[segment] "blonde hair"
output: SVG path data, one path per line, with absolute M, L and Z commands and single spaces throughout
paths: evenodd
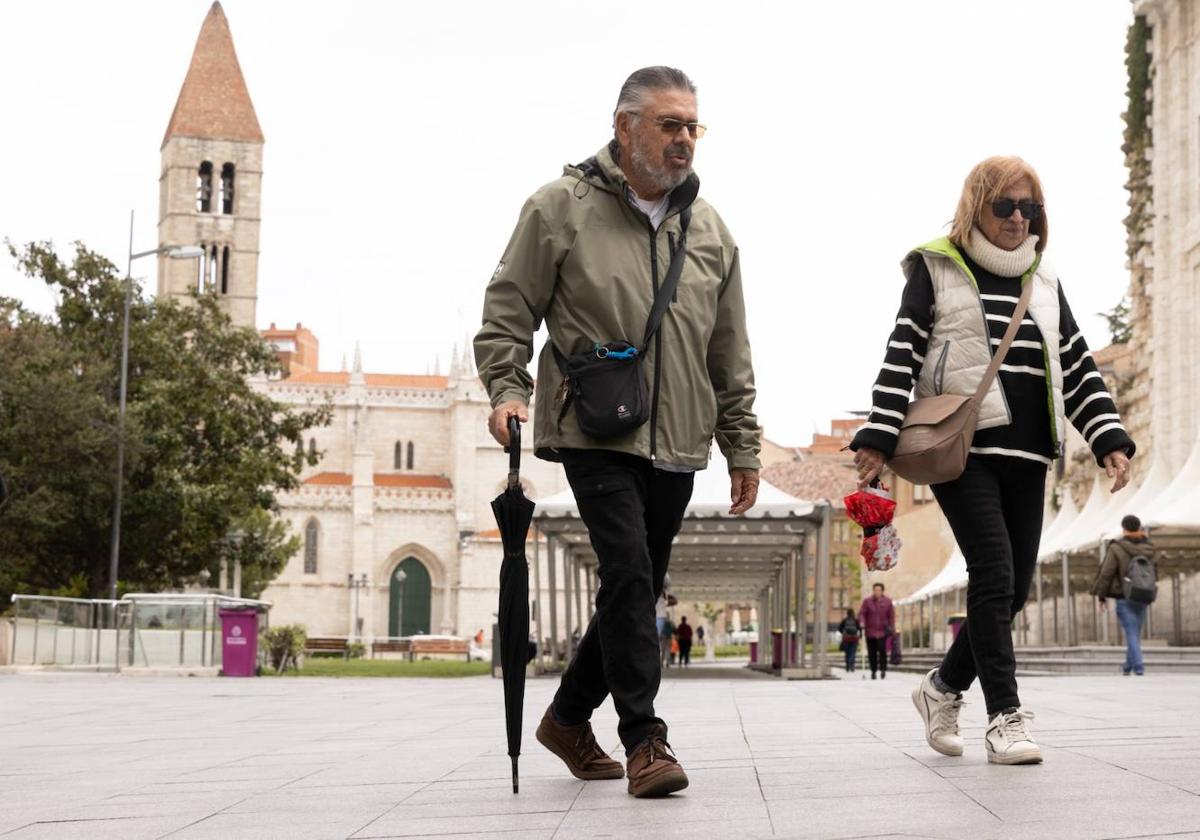
M 959 248 L 965 247 L 972 228 L 980 224 L 985 206 L 1001 197 L 1004 191 L 1021 179 L 1028 179 L 1031 183 L 1034 201 L 1044 205 L 1044 196 L 1041 182 L 1032 166 L 1018 156 L 995 156 L 983 160 L 972 169 L 965 180 L 948 238 Z M 1030 233 L 1039 236 L 1035 251 L 1041 253 L 1048 243 L 1048 218 L 1044 206 L 1040 217 L 1030 223 Z

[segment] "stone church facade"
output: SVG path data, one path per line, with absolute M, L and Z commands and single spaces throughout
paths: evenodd
M 331 425 L 310 431 L 307 446 L 322 455 L 318 467 L 305 469 L 299 489 L 279 496 L 282 515 L 302 541 L 301 549 L 261 596 L 273 603 L 272 624 L 301 623 L 311 636 L 342 636 L 365 639 L 420 633 L 473 635 L 481 628 L 490 636 L 497 600 L 501 548 L 489 504 L 504 485 L 508 458 L 485 431 L 490 405 L 464 348 L 456 354 L 447 376 L 366 373 L 357 352 L 351 370 L 321 371 L 318 337 L 298 323 L 295 329 L 266 329 L 262 336 L 276 347 L 287 373 L 280 379 L 255 383 L 280 402 L 296 406 L 329 402 L 335 411 Z M 264 137 L 237 59 L 228 22 L 219 3 L 213 4 L 204 22 L 161 149 L 159 245 L 202 245 L 206 256 L 200 261 L 159 260 L 158 295 L 188 300 L 194 291 L 215 292 L 222 307 L 238 325 L 255 328 Z M 567 487 L 560 467 L 525 455 L 523 476 L 529 496 L 551 495 Z

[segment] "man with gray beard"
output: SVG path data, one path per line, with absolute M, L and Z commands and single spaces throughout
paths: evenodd
M 715 210 L 698 196 L 699 182 L 691 167 L 696 143 L 706 130 L 698 121 L 695 86 L 681 70 L 659 66 L 635 71 L 623 85 L 614 114 L 614 138 L 598 153 L 542 188 L 525 203 L 512 237 L 486 291 L 482 327 L 475 339 L 476 362 L 493 406 L 488 428 L 497 441 L 507 446 L 510 417 L 526 423 L 534 381 L 527 368 L 533 357 L 533 335 L 544 320 L 550 337 L 538 360 L 534 426 L 535 455 L 563 464 L 599 563 L 596 610 L 536 735 L 579 779 L 627 778 L 630 795 L 663 796 L 687 787 L 687 777 L 667 742 L 667 726 L 653 711 L 661 674 L 655 612 L 674 540 L 691 496 L 695 471 L 706 468 L 714 435 L 729 467 L 732 516 L 752 508 L 758 491 L 760 431 L 753 409 L 755 391 L 736 243 Z M 593 712 L 611 693 L 628 764 L 624 769 L 598 746 L 589 723 Z

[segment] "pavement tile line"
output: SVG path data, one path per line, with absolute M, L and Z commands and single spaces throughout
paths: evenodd
M 738 701 L 736 685 L 731 683 L 729 687 L 731 700 L 737 715 L 739 731 L 748 752 L 755 771 L 755 778 L 758 785 L 758 789 L 761 800 L 766 804 L 766 811 L 772 835 L 777 834 L 769 802 L 764 791 L 760 772 L 757 763 L 754 759 L 754 752 L 745 728 L 741 707 Z
M 0 679 L 0 708 L 40 722 L 0 727 L 0 803 L 0 830 L 5 837 L 106 838 L 287 838 L 504 837 L 566 840 L 607 835 L 620 840 L 785 837 L 853 840 L 950 836 L 989 840 L 1019 836 L 1024 840 L 1123 840 L 1200 836 L 1200 722 L 1194 712 L 1200 676 L 1171 675 L 1139 687 L 1119 675 L 1021 679 L 1023 700 L 1039 713 L 1037 735 L 1047 750 L 1047 763 L 1037 768 L 1000 768 L 984 763 L 982 744 L 974 736 L 963 759 L 947 759 L 928 750 L 907 694 L 919 676 L 896 674 L 887 681 L 682 680 L 666 682 L 658 700 L 693 785 L 665 801 L 632 799 L 620 782 L 579 783 L 525 732 L 520 803 L 511 794 L 498 683 L 484 677 L 454 681 L 355 681 L 332 691 L 319 680 L 296 680 L 284 691 L 251 679 L 232 685 L 207 678 L 185 681 L 6 676 Z M 1094 792 L 1124 787 L 1146 797 L 1145 814 L 1099 813 Z M 530 682 L 528 716 L 546 707 L 557 681 Z M 617 727 L 611 703 L 597 711 L 596 727 L 606 735 Z M 982 736 L 982 709 L 964 709 L 964 730 Z M 290 708 L 285 719 L 268 716 L 284 695 Z M 860 784 L 864 766 L 880 783 Z M 217 685 L 231 697 L 213 698 Z

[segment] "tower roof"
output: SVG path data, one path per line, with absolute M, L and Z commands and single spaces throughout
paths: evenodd
M 200 30 L 188 70 L 163 139 L 163 146 L 174 136 L 257 142 L 262 143 L 264 138 L 237 57 L 227 19 L 219 2 L 213 2 Z

